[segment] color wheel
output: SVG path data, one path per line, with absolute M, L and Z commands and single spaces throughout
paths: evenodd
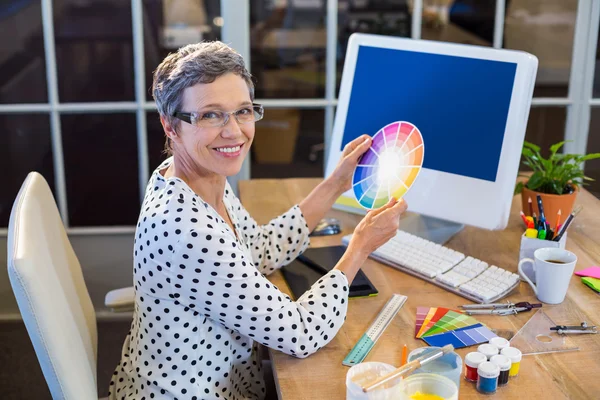
M 366 209 L 375 209 L 381 207 L 387 203 L 391 197 L 398 199 L 402 198 L 408 191 L 416 179 L 421 169 L 424 157 L 424 145 L 422 135 L 416 126 L 409 122 L 397 121 L 383 127 L 373 137 L 371 146 L 361 158 L 354 172 L 353 181 L 353 192 L 358 203 Z

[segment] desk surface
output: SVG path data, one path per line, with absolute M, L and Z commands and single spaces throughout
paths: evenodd
M 348 369 L 340 363 L 368 327 L 378 312 L 393 293 L 408 295 L 408 300 L 365 361 L 380 361 L 399 366 L 402 346 L 405 342 L 410 350 L 427 345 L 414 337 L 416 306 L 437 306 L 454 307 L 471 302 L 419 279 L 369 259 L 362 268 L 381 293 L 374 298 L 350 299 L 346 322 L 334 339 L 321 350 L 305 359 L 297 359 L 276 351 L 270 351 L 276 381 L 281 399 L 345 399 L 345 376 Z M 522 399 L 525 394 L 530 398 L 575 399 L 597 399 L 600 389 L 600 334 L 571 337 L 581 350 L 573 352 L 525 356 L 518 377 L 492 395 L 485 396 L 477 393 L 473 385 L 462 381 L 460 389 L 460 399 Z M 497 233 L 468 226 L 445 246 L 516 272 L 522 226 L 518 215 L 520 197 L 514 196 L 508 228 Z M 284 180 L 256 180 L 240 182 L 240 196 L 244 205 L 259 223 L 265 223 L 302 200 L 321 179 L 288 179 Z M 584 190 L 576 201 L 585 207 L 570 227 L 567 248 L 578 255 L 577 270 L 600 264 L 600 201 Z M 558 324 L 576 325 L 585 320 L 589 324 L 600 325 L 600 295 L 596 295 L 578 279 L 571 280 L 567 297 L 562 304 L 554 306 L 544 305 L 543 310 Z M 533 314 L 523 313 L 516 316 L 477 316 L 492 328 L 518 331 Z M 327 215 L 340 219 L 344 229 L 342 235 L 350 233 L 361 217 L 332 209 Z M 507 299 L 515 301 L 536 301 L 529 284 L 521 283 L 519 288 Z M 311 246 L 316 247 L 339 244 L 342 234 L 322 238 L 312 238 Z M 279 270 L 269 278 L 284 292 L 291 293 Z M 472 348 L 457 350 L 463 358 Z

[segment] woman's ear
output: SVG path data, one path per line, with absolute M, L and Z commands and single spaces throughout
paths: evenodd
M 173 140 L 177 137 L 177 133 L 174 128 L 165 117 L 161 115 L 160 118 L 161 123 L 163 127 L 163 129 L 165 133 L 169 139 Z

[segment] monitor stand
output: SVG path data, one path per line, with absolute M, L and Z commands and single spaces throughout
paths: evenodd
M 465 225 L 445 220 L 418 214 L 410 213 L 403 217 L 400 221 L 399 230 L 418 236 L 424 239 L 429 240 L 438 244 L 443 245 L 464 228 Z

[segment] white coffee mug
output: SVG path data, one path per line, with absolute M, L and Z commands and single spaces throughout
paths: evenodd
M 573 253 L 567 250 L 558 248 L 542 248 L 534 251 L 534 259 L 528 258 L 524 258 L 519 263 L 518 269 L 519 273 L 524 280 L 531 285 L 538 299 L 544 303 L 553 304 L 559 304 L 564 300 L 577 260 L 577 256 Z M 523 270 L 523 264 L 531 263 L 535 275 L 536 285 L 532 282 Z

